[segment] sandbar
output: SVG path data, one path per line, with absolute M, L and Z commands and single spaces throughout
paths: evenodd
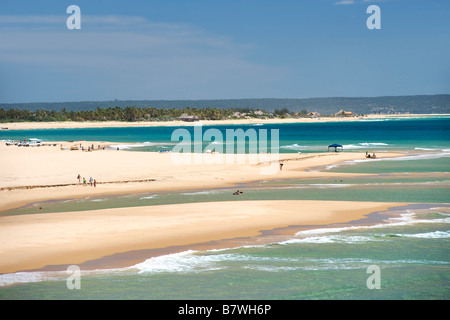
M 78 212 L 50 213 L 39 213 L 12 216 L 0 214 L 0 274 L 42 268 L 49 265 L 78 264 L 118 253 L 141 250 L 183 246 L 204 242 L 257 235 L 263 230 L 269 230 L 296 225 L 323 225 L 360 219 L 372 212 L 385 210 L 398 204 L 391 203 L 336 201 L 242 201 L 198 203 L 94 210 Z M 106 148 L 113 142 L 96 142 L 94 151 L 68 150 L 75 142 L 56 142 L 47 146 L 35 147 L 6 146 L 4 142 L 0 143 L 1 160 L 0 173 L 0 212 L 38 201 L 145 192 L 232 187 L 242 183 L 264 180 L 321 177 L 352 176 L 348 174 L 316 171 L 311 168 L 365 158 L 365 153 L 351 152 L 304 154 L 289 154 L 263 155 L 252 160 L 253 155 L 244 155 L 243 162 L 236 161 L 236 155 L 203 154 L 200 163 L 175 163 L 172 153 L 142 152 L 131 152 Z M 96 187 L 77 182 L 77 174 L 88 179 L 92 176 L 97 182 Z M 377 158 L 402 156 L 402 153 L 380 153 Z M 281 171 L 279 163 L 284 165 Z M 88 145 L 92 142 L 81 142 Z
M 67 150 L 74 142 L 55 142 L 56 146 L 28 147 L 6 146 L 5 142 L 0 142 L 0 151 L 2 155 L 0 170 L 0 212 L 38 201 L 106 195 L 139 193 L 144 192 L 231 187 L 237 184 L 262 180 L 344 176 L 352 176 L 349 174 L 315 171 L 310 168 L 330 165 L 348 161 L 365 159 L 365 152 L 352 152 L 301 154 L 291 153 L 287 154 L 259 155 L 255 158 L 248 154 L 238 159 L 242 155 L 202 154 L 200 163 L 196 163 L 192 153 L 191 163 L 178 163 L 175 154 L 170 153 L 123 151 L 104 149 L 88 152 Z M 79 175 L 89 181 L 91 177 L 97 181 L 96 187 L 85 186 L 76 179 Z M 378 152 L 377 158 L 394 157 L 405 155 L 398 152 Z M 107 146 L 113 143 L 95 141 L 95 145 Z M 278 166 L 279 162 L 284 165 L 281 171 Z M 82 142 L 86 145 L 91 145 L 91 142 Z
M 392 203 L 337 201 L 291 201 L 264 200 L 260 201 L 235 201 L 181 204 L 128 208 L 120 208 L 73 212 L 38 214 L 0 217 L 0 274 L 42 268 L 48 265 L 75 264 L 121 252 L 194 244 L 209 241 L 258 235 L 263 230 L 299 225 L 318 225 L 347 222 L 359 219 L 372 212 L 383 211 L 400 204 Z

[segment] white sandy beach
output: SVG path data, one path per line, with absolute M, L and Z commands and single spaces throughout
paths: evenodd
M 186 245 L 207 241 L 255 235 L 260 231 L 293 225 L 324 224 L 358 219 L 371 212 L 386 209 L 395 203 L 296 201 L 240 201 L 234 202 L 184 204 L 134 208 L 108 209 L 92 211 L 43 214 L 39 213 L 16 216 L 0 216 L 0 273 L 6 273 L 39 268 L 52 264 L 78 264 L 90 259 L 99 259 L 107 255 L 133 250 L 161 248 L 177 245 Z M 278 160 L 284 164 L 283 171 L 279 170 L 276 158 L 274 162 L 276 170 L 270 175 L 263 174 L 261 169 L 269 167 L 270 163 L 259 163 L 227 161 L 223 164 L 174 164 L 171 153 L 132 152 L 103 149 L 89 152 L 79 150 L 71 151 L 67 149 L 75 143 L 57 142 L 55 146 L 27 147 L 7 146 L 1 141 L 0 191 L 1 211 L 38 201 L 103 195 L 174 190 L 200 189 L 233 186 L 238 183 L 262 180 L 328 176 L 332 177 L 333 173 L 310 171 L 313 167 L 335 164 L 347 160 L 364 159 L 364 153 L 280 154 Z M 88 179 L 92 176 L 98 182 L 96 187 L 78 185 L 77 174 Z M 403 155 L 399 153 L 379 153 L 377 157 L 393 157 Z M 112 143 L 96 141 L 95 146 L 107 146 Z M 203 154 L 210 158 L 224 156 L 219 154 Z M 84 146 L 92 143 L 83 141 Z
M 343 222 L 359 219 L 372 212 L 380 210 L 385 210 L 397 204 L 391 203 L 321 201 L 240 201 L 234 202 L 196 203 L 130 208 L 107 209 L 90 211 L 10 216 L 0 217 L 0 273 L 4 273 L 41 268 L 47 265 L 70 264 L 80 264 L 87 260 L 96 259 L 119 252 L 193 244 L 215 240 L 254 236 L 261 230 L 265 230 L 293 225 L 316 225 Z
M 97 150 L 89 152 L 79 150 L 73 151 L 67 150 L 70 146 L 79 143 L 57 142 L 55 146 L 29 147 L 6 146 L 4 142 L 0 142 L 0 150 L 2 157 L 0 171 L 0 209 L 4 210 L 39 200 L 59 199 L 107 194 L 133 193 L 151 191 L 198 189 L 232 186 L 236 184 L 260 180 L 328 176 L 333 176 L 333 174 L 306 170 L 313 167 L 330 165 L 345 161 L 365 158 L 365 153 L 353 153 L 287 154 L 273 155 L 273 164 L 267 162 L 266 155 L 256 158 L 257 164 L 251 162 L 249 155 L 245 155 L 244 163 L 240 163 L 235 159 L 235 155 L 203 154 L 201 163 L 195 164 L 192 156 L 192 164 L 177 164 L 174 160 L 175 153 L 133 152 L 110 150 Z M 92 176 L 98 183 L 96 187 L 86 187 L 78 183 L 77 177 L 78 173 L 88 181 Z M 379 153 L 377 157 L 392 157 L 404 155 L 400 153 Z M 85 146 L 92 144 L 106 146 L 113 143 L 82 141 Z M 277 157 L 284 166 L 282 171 L 278 170 Z M 223 164 L 213 162 L 217 160 L 223 160 Z M 61 150 L 61 143 L 66 150 Z
M 219 125 L 240 124 L 244 125 L 251 124 L 271 124 L 294 123 L 306 123 L 329 122 L 375 120 L 399 118 L 407 118 L 412 117 L 417 118 L 435 116 L 447 116 L 450 114 L 406 114 L 378 115 L 372 114 L 361 117 L 357 116 L 347 117 L 328 117 L 308 118 L 310 117 L 300 118 L 270 119 L 258 119 L 254 118 L 250 119 L 207 120 L 203 120 L 195 122 L 185 122 L 177 120 L 173 121 L 144 121 L 130 122 L 118 121 L 96 122 L 82 121 L 84 122 L 73 122 L 69 121 L 61 122 L 25 122 L 3 123 L 1 128 L 8 128 L 8 130 L 33 129 L 68 128 L 125 127 L 137 127 L 160 126 L 175 126 L 210 125 Z

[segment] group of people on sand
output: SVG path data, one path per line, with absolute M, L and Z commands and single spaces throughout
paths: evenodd
M 88 150 L 86 151 L 91 151 L 95 150 L 95 148 L 94 144 L 91 145 L 87 147 L 87 150 L 80 142 L 80 149 L 83 151 Z M 105 149 L 104 145 L 102 148 L 101 145 L 98 145 L 97 151 L 98 150 L 102 149 L 105 150 Z
M 69 148 L 65 148 L 62 143 L 61 145 L 60 143 L 60 149 L 63 150 L 76 150 L 87 151 L 89 152 L 95 150 L 105 150 L 107 146 L 103 145 L 103 146 L 99 144 L 96 149 L 95 145 L 94 147 L 94 144 L 89 145 L 86 147 L 80 143 L 81 144 L 77 144 L 73 145 Z
M 78 174 L 77 179 L 78 179 L 78 183 L 81 184 L 81 178 L 83 181 L 83 186 L 87 186 L 89 182 L 90 187 L 91 186 L 96 187 L 97 181 L 91 177 L 90 177 L 89 181 L 86 181 L 86 179 L 84 176 L 82 179 L 80 174 Z

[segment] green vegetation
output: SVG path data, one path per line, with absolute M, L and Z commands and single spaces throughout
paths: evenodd
M 197 116 L 200 120 L 213 120 L 243 118 L 257 118 L 264 119 L 272 115 L 264 111 L 247 108 L 234 108 L 230 109 L 210 108 L 204 108 L 200 109 L 187 107 L 188 108 L 178 109 L 139 108 L 135 106 L 128 106 L 124 108 L 119 107 L 109 108 L 97 108 L 93 110 L 67 111 L 64 107 L 61 111 L 40 109 L 35 111 L 15 109 L 10 109 L 6 110 L 0 107 L 0 122 L 25 122 L 80 121 L 160 121 L 178 120 L 181 115 L 186 114 L 193 116 Z M 289 109 L 285 111 L 289 114 Z
M 272 117 L 283 118 L 312 116 L 307 112 L 311 112 L 318 116 L 335 115 L 341 111 L 351 112 L 355 115 L 368 114 L 381 114 L 414 113 L 419 114 L 432 113 L 439 114 L 450 113 L 450 95 L 446 94 L 434 95 L 379 97 L 344 97 L 300 99 L 234 99 L 212 100 L 153 100 L 131 101 L 116 100 L 112 101 L 58 102 L 44 103 L 30 103 L 0 104 L 0 122 L 35 121 L 160 121 L 177 119 L 184 113 L 192 116 L 196 116 L 201 120 L 211 120 L 235 118 L 268 118 Z

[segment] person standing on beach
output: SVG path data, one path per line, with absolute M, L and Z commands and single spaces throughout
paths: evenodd
M 80 174 L 78 174 L 77 178 L 78 180 L 79 185 L 81 182 L 81 178 Z
M 95 178 L 93 183 L 95 188 L 96 186 L 96 179 Z
M 89 182 L 92 187 L 93 184 L 93 179 L 94 178 L 90 177 Z
M 87 185 L 86 180 L 85 176 L 84 178 L 83 176 L 83 185 L 86 186 Z

